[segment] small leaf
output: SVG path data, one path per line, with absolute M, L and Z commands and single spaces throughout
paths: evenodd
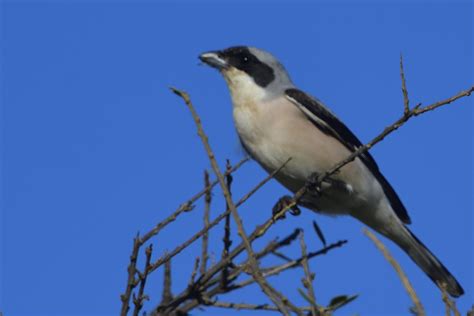
M 319 238 L 323 244 L 324 247 L 326 247 L 326 241 L 321 229 L 320 228 L 318 224 L 313 219 L 313 227 Z
M 341 295 L 333 298 L 331 300 L 328 307 L 327 306 L 327 310 L 331 310 L 333 311 L 342 307 L 356 299 L 359 296 L 357 295 L 348 296 L 346 295 Z

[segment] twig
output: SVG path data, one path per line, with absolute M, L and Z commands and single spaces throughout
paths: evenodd
M 275 307 L 268 304 L 255 304 L 237 303 L 217 301 L 211 303 L 209 306 L 216 307 L 233 309 L 238 310 L 255 310 L 272 311 L 279 312 L 278 308 Z M 302 311 L 310 311 L 310 307 L 304 307 L 297 307 Z
M 287 246 L 298 236 L 299 230 L 300 229 L 296 229 L 295 231 L 286 237 L 279 241 L 274 240 L 269 243 L 264 249 L 255 254 L 258 259 L 259 258 L 266 256 L 274 250 L 282 247 Z M 203 291 L 215 285 L 215 287 L 202 295 L 208 298 L 211 298 L 218 294 L 225 293 L 232 291 L 233 288 L 223 288 L 220 286 L 221 278 L 220 276 L 211 280 L 205 281 L 199 280 L 197 284 L 201 283 L 206 285 L 199 288 Z M 239 276 L 246 265 L 245 263 L 234 267 L 228 280 L 230 282 Z M 200 299 L 194 299 L 179 309 L 184 313 L 189 311 L 196 307 L 200 304 Z M 185 293 L 184 295 L 180 295 L 183 301 L 187 294 Z M 255 280 L 252 277 L 251 279 L 254 283 Z
M 450 316 L 451 314 L 451 308 L 448 295 L 446 291 L 445 285 L 443 284 L 439 284 L 439 288 L 441 289 L 442 297 L 442 301 L 444 302 L 445 306 L 445 316 Z
M 377 248 L 381 251 L 385 258 L 392 266 L 398 275 L 402 283 L 415 306 L 418 315 L 425 315 L 425 311 L 414 289 L 406 275 L 403 270 L 399 264 L 391 255 L 388 250 L 378 238 L 371 232 L 367 229 L 365 227 L 363 231 L 366 236 L 370 238 Z
M 271 254 L 287 262 L 293 261 L 292 260 L 292 259 L 284 254 L 278 251 L 275 250 L 271 252 Z
M 263 258 L 265 256 L 282 247 L 290 245 L 297 237 L 301 229 L 295 229 L 291 234 L 279 241 L 271 241 L 265 248 L 258 252 L 256 254 L 257 259 Z M 244 263 L 237 266 L 232 270 L 229 279 L 232 280 L 236 278 L 241 273 L 243 268 L 247 265 L 245 261 Z M 217 279 L 208 280 L 210 279 L 204 279 L 206 284 L 206 288 L 212 287 L 218 283 Z M 235 250 L 231 252 L 231 256 L 236 256 L 241 252 L 236 252 Z M 219 266 L 220 262 L 214 266 Z
M 471 87 L 465 90 L 461 91 L 457 94 L 451 97 L 434 103 L 424 107 L 423 108 L 417 107 L 411 110 L 412 116 L 417 116 L 426 112 L 434 110 L 440 107 L 451 103 L 461 98 L 466 97 L 471 95 L 471 94 L 474 90 L 474 86 L 471 86 Z
M 200 271 L 201 275 L 205 273 L 207 267 L 208 253 L 208 244 L 209 234 L 207 230 L 202 237 L 202 247 L 201 262 Z M 209 189 L 205 194 L 204 223 L 204 227 L 206 230 L 209 226 L 210 211 L 210 207 L 212 199 L 212 195 Z M 204 183 L 206 188 L 210 186 L 209 174 L 206 169 L 204 175 Z
M 140 276 L 140 284 L 138 294 L 136 298 L 134 299 L 134 303 L 135 307 L 133 312 L 133 316 L 138 316 L 141 309 L 142 309 L 144 300 L 148 299 L 148 298 L 145 294 L 144 296 L 144 291 L 149 271 L 151 258 L 153 248 L 151 243 L 145 250 L 146 260 L 143 274 L 141 275 Z
M 167 260 L 165 264 L 164 271 L 164 283 L 163 288 L 162 299 L 161 304 L 166 304 L 172 300 L 173 298 L 171 286 L 171 260 Z
M 200 281 L 203 283 L 205 283 L 213 276 L 219 271 L 221 271 L 224 265 L 228 264 L 229 260 L 233 259 L 235 257 L 245 250 L 245 245 L 243 241 L 229 254 L 228 258 L 223 258 L 220 262 L 213 266 L 208 270 L 204 276 L 201 276 Z M 291 207 L 286 207 L 270 218 L 262 224 L 256 227 L 253 231 L 248 238 L 248 241 L 251 242 L 260 237 L 275 223 L 277 218 L 279 218 L 284 215 L 285 212 L 291 209 Z M 288 161 L 281 166 L 283 167 Z
M 163 264 L 178 254 L 194 242 L 219 223 L 231 212 L 228 208 L 226 211 L 222 213 L 209 224 L 209 226 L 202 229 L 190 238 L 178 246 L 170 252 L 164 255 L 151 265 L 150 271 L 153 271 L 160 267 Z M 262 180 L 256 185 L 237 202 L 236 205 L 238 207 L 244 203 L 264 185 L 274 177 L 279 171 L 286 166 L 290 159 L 289 159 L 284 163 L 277 169 L 271 173 Z
M 137 258 L 140 246 L 140 238 L 138 232 L 134 239 L 132 251 L 130 258 L 130 262 L 127 269 L 128 275 L 126 288 L 125 293 L 121 295 L 122 306 L 121 311 L 121 316 L 126 316 L 129 309 L 129 305 L 131 294 L 136 283 L 135 279 Z
M 268 268 L 263 271 L 263 276 L 267 278 L 267 277 L 277 275 L 282 272 L 299 266 L 301 265 L 303 258 L 301 257 L 289 262 L 272 267 Z M 307 258 L 309 260 L 315 257 L 321 255 L 325 255 L 329 251 L 336 248 L 342 247 L 348 240 L 341 240 L 337 242 L 329 245 L 316 252 L 312 252 L 308 253 Z M 252 279 L 247 279 L 231 286 L 232 289 L 237 289 L 242 288 L 249 285 L 255 281 Z
M 298 258 L 296 260 L 270 268 L 264 270 L 262 275 L 266 278 L 276 275 L 284 271 L 300 266 L 303 258 Z M 320 255 L 324 255 L 331 250 L 340 247 L 346 243 L 346 240 L 341 240 L 315 252 L 310 252 L 307 256 L 308 260 Z M 229 285 L 225 292 L 233 291 L 239 289 L 240 289 L 255 283 L 255 279 L 251 277 L 236 284 Z M 198 306 L 200 304 L 198 300 L 192 300 L 180 309 L 180 311 L 187 312 Z M 218 285 L 206 293 L 206 297 L 212 297 L 219 294 L 224 293 L 220 287 Z M 236 278 L 241 273 L 241 266 L 246 266 L 243 264 L 230 273 L 229 279 L 232 280 Z M 201 284 L 206 284 L 206 288 L 216 284 L 219 282 L 219 278 L 210 281 L 202 280 Z M 289 242 L 295 239 L 294 234 L 300 232 L 297 230 L 286 238 L 284 238 Z M 261 253 L 268 253 L 273 248 L 268 246 L 268 250 L 264 249 Z M 184 295 L 180 295 L 181 299 L 187 295 L 185 293 Z M 234 252 L 231 252 L 231 257 L 232 255 Z M 210 269 L 206 272 L 209 273 Z M 219 264 L 216 264 L 217 267 Z
M 451 310 L 454 314 L 454 316 L 460 316 L 460 313 L 456 306 L 455 302 L 449 298 L 449 296 L 446 288 L 448 286 L 444 283 L 438 282 L 438 285 L 441 291 L 442 297 L 442 299 L 445 304 L 445 312 L 447 316 L 451 315 Z
M 257 258 L 259 258 L 263 257 L 270 253 L 273 253 L 279 249 L 283 247 L 288 246 L 297 238 L 301 230 L 300 228 L 296 228 L 293 232 L 288 235 L 284 238 L 280 240 L 273 240 L 267 244 L 264 249 L 257 253 L 256 252 Z
M 194 286 L 195 282 L 195 278 L 198 270 L 200 259 L 199 257 L 196 257 L 193 270 L 191 274 L 190 279 L 188 283 L 188 288 L 192 288 Z
M 403 63 L 403 58 L 401 53 L 400 56 L 400 73 L 402 85 L 402 90 L 404 101 L 404 115 L 408 115 L 410 111 L 409 104 L 408 92 L 407 90 L 405 77 Z
M 224 235 L 223 239 L 224 247 L 222 253 L 222 258 L 225 259 L 229 255 L 229 250 L 232 244 L 230 237 L 231 232 L 230 231 L 230 214 L 228 214 L 225 219 L 224 231 Z M 228 281 L 228 269 L 231 262 L 226 266 L 222 269 L 221 282 L 221 287 L 226 288 Z M 226 176 L 226 183 L 230 196 L 231 194 L 231 187 L 233 179 L 231 174 Z M 226 170 L 229 170 L 231 167 L 230 161 L 227 159 L 226 166 Z M 227 209 L 230 206 L 226 203 Z
M 305 231 L 301 230 L 300 235 L 300 244 L 302 256 L 302 264 L 305 276 L 302 280 L 304 286 L 307 290 L 307 296 L 308 296 L 311 308 L 311 312 L 312 316 L 319 316 L 318 307 L 316 303 L 316 298 L 313 286 L 314 274 L 315 273 L 311 273 L 308 262 L 306 245 L 304 239 L 304 232 Z
M 284 315 L 289 315 L 287 308 L 288 307 L 296 313 L 300 315 L 302 314 L 296 307 L 289 302 L 289 300 L 276 290 L 270 286 L 262 276 L 256 259 L 249 240 L 245 231 L 242 221 L 237 212 L 237 210 L 228 190 L 223 176 L 216 161 L 214 154 L 209 144 L 208 139 L 204 131 L 199 117 L 192 104 L 188 94 L 175 88 L 171 88 L 173 92 L 182 98 L 190 111 L 195 122 L 200 137 L 208 155 L 212 168 L 218 179 L 226 201 L 233 217 L 237 225 L 238 232 L 243 242 L 249 257 L 251 270 L 252 274 L 264 293 L 268 296 Z
M 193 207 L 193 203 L 207 193 L 211 191 L 214 186 L 218 184 L 218 180 L 215 180 L 208 186 L 193 196 L 186 202 L 179 206 L 177 210 L 176 210 L 169 216 L 164 220 L 156 225 L 155 227 L 145 234 L 144 234 L 140 240 L 141 245 L 147 242 L 151 238 L 156 235 L 166 226 L 175 220 L 180 215 L 184 212 L 192 210 Z M 243 164 L 249 160 L 247 156 L 238 163 L 230 170 L 228 172 L 232 173 L 239 169 Z

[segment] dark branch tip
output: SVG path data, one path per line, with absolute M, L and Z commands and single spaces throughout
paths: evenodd
M 185 92 L 174 87 L 170 86 L 169 89 L 175 94 L 182 98 L 186 101 L 190 100 L 189 99 L 189 95 Z

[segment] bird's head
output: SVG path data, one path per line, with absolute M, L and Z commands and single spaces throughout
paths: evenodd
M 241 46 L 235 46 L 223 50 L 206 52 L 199 56 L 200 60 L 206 64 L 220 71 L 226 80 L 232 93 L 239 89 L 239 94 L 244 90 L 248 91 L 252 90 L 267 94 L 270 93 L 280 93 L 293 86 L 288 74 L 283 66 L 274 56 L 267 52 L 253 47 Z

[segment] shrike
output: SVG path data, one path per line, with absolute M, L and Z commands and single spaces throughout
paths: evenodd
M 362 144 L 356 136 L 327 108 L 317 99 L 312 97 L 295 87 L 282 64 L 269 53 L 253 47 L 239 46 L 219 51 L 203 52 L 199 57 L 203 62 L 220 71 L 228 85 L 233 105 L 233 114 L 235 125 L 243 147 L 266 171 L 272 172 L 291 158 L 287 165 L 276 175 L 276 179 L 292 192 L 298 191 L 312 174 L 323 173 L 347 157 Z M 454 277 L 435 256 L 415 236 L 406 226 L 410 221 L 407 211 L 397 194 L 380 170 L 370 153 L 365 152 L 331 177 L 332 181 L 323 184 L 321 192 L 307 192 L 300 201 L 301 205 L 314 211 L 334 215 L 346 214 L 352 216 L 393 241 L 407 253 L 411 258 L 436 284 L 440 282 L 446 284 L 448 293 L 455 298 L 465 293 Z

